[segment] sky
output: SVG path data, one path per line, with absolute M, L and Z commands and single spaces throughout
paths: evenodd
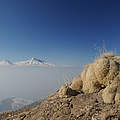
M 94 48 L 102 46 L 103 39 L 108 51 L 116 49 L 119 55 L 120 49 L 119 45 L 120 41 L 120 0 L 0 0 L 0 60 L 7 59 L 14 61 L 23 60 L 27 59 L 31 57 L 43 58 L 47 58 L 50 62 L 61 65 L 74 65 L 85 64 L 91 61 L 95 56 L 98 51 Z

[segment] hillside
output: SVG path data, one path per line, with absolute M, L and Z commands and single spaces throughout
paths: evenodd
M 11 112 L 3 113 L 0 115 L 0 119 L 3 120 L 120 120 L 120 56 L 116 56 L 112 53 L 108 53 L 104 54 L 98 58 L 92 63 L 88 65 L 83 69 L 82 73 L 75 78 L 72 82 L 62 86 L 58 91 L 51 95 L 39 105 L 32 106 L 19 110 Z

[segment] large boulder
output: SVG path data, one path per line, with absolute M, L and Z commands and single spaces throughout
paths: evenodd
M 72 83 L 70 87 L 72 89 L 78 91 L 82 90 L 85 93 L 91 93 L 98 92 L 102 89 L 105 89 L 103 90 L 103 94 L 102 96 L 105 103 L 114 103 L 112 102 L 119 103 L 120 101 L 120 79 L 119 75 L 120 71 L 119 67 L 120 65 L 120 57 L 115 55 L 111 53 L 106 53 L 98 58 L 91 64 L 89 64 L 86 66 L 85 67 L 80 75 L 72 81 Z
M 113 80 L 114 82 L 114 78 L 118 75 L 119 69 L 119 64 L 115 61 L 110 58 L 104 58 L 102 57 L 100 58 L 94 61 L 96 62 L 93 63 L 88 65 L 88 67 L 84 69 L 82 73 L 81 74 L 81 78 L 83 82 L 83 89 L 82 87 L 83 92 L 88 93 L 98 92 L 102 87 L 103 86 L 107 86 L 112 83 Z

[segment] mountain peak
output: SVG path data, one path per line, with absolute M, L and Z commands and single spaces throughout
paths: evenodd
M 0 112 L 6 111 L 19 109 L 23 107 L 33 103 L 33 101 L 32 100 L 28 100 L 21 98 L 12 97 L 10 98 L 5 99 L 1 101 L 0 102 Z
M 55 64 L 52 64 L 40 59 L 32 57 L 32 58 L 25 61 L 16 62 L 15 65 L 26 65 L 31 66 L 29 65 L 34 66 L 55 66 Z
M 46 61 L 39 59 L 33 57 L 29 60 L 32 61 L 37 61 L 43 63 Z
M 11 61 L 7 60 L 2 60 L 4 61 L 0 61 L 0 65 L 4 65 L 2 66 L 8 65 L 12 65 L 13 63 Z
M 39 59 L 34 57 L 32 57 L 32 58 L 25 61 L 20 61 L 13 63 L 12 62 L 8 60 L 0 61 L 0 66 L 5 66 L 12 65 L 25 66 L 23 65 L 32 66 L 50 66 L 54 67 L 56 65 L 54 64 L 49 63 L 44 60 Z

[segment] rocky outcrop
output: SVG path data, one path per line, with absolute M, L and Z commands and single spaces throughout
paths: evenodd
M 80 75 L 72 81 L 72 84 L 70 86 L 71 89 L 78 91 L 83 91 L 85 93 L 91 93 L 98 92 L 104 88 L 102 96 L 105 103 L 119 103 L 120 89 L 120 67 L 119 69 L 120 63 L 120 57 L 115 55 L 111 53 L 107 53 L 105 54 L 104 54 L 95 60 L 93 63 L 86 66 L 85 67 Z

